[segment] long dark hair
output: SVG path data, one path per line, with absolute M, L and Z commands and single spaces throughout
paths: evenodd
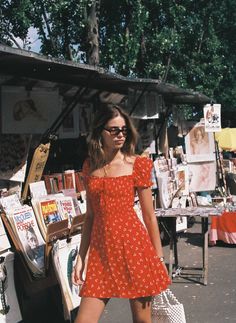
M 88 152 L 90 160 L 90 166 L 91 170 L 97 169 L 101 167 L 106 163 L 104 150 L 103 150 L 101 138 L 101 134 L 104 128 L 108 121 L 116 117 L 121 116 L 125 121 L 126 125 L 128 129 L 128 133 L 124 144 L 121 149 L 122 153 L 126 156 L 131 156 L 135 154 L 135 148 L 137 141 L 138 135 L 129 115 L 120 107 L 116 105 L 107 105 L 102 107 L 98 110 L 94 119 L 92 131 L 88 147 Z

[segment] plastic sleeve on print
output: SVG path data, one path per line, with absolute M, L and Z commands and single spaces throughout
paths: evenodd
M 152 178 L 153 163 L 152 160 L 146 157 L 137 157 L 138 159 L 135 164 L 134 174 L 135 178 L 134 177 L 135 183 L 135 187 L 146 188 L 150 187 L 153 185 Z

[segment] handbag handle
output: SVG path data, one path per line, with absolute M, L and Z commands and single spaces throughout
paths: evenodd
M 172 303 L 173 304 L 179 305 L 180 303 L 176 297 L 170 289 L 166 289 L 166 290 L 162 292 L 163 296 L 168 304 Z

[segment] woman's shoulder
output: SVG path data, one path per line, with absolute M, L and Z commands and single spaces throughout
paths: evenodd
M 136 169 L 145 168 L 149 168 L 153 166 L 153 162 L 149 157 L 142 155 L 136 155 L 135 158 L 134 162 L 134 166 Z

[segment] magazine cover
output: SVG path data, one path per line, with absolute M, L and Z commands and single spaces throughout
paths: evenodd
M 56 199 L 52 199 L 48 200 L 43 200 L 39 202 L 41 215 L 44 222 L 46 226 L 51 223 L 57 222 L 61 220 L 62 220 L 62 218 L 59 210 L 57 204 Z
M 72 310 L 79 306 L 80 302 L 79 291 L 79 287 L 73 284 L 72 281 L 71 276 L 74 266 L 76 262 L 78 251 L 80 246 L 81 238 L 81 234 L 74 235 L 68 244 L 66 240 L 59 240 L 54 244 L 53 249 L 53 262 L 55 269 L 56 274 L 60 285 L 61 290 L 64 300 L 64 311 L 65 319 L 70 319 L 70 314 Z
M 73 187 L 72 189 L 63 189 L 62 192 L 64 196 L 70 196 L 72 198 L 75 210 L 76 215 L 80 215 L 82 211 L 81 212 L 79 202 L 78 200 L 76 191 Z
M 57 199 L 58 206 L 61 214 L 64 219 L 68 219 L 68 223 L 71 224 L 73 217 L 77 216 L 76 215 L 72 197 L 68 196 L 63 196 L 65 197 L 59 197 L 61 198 Z
M 38 226 L 32 207 L 24 205 L 20 208 L 15 210 L 12 214 L 9 215 L 10 221 L 14 228 L 14 230 L 22 248 L 23 254 L 27 262 L 33 273 L 37 274 L 42 274 L 44 271 L 44 255 L 45 243 L 39 230 Z

